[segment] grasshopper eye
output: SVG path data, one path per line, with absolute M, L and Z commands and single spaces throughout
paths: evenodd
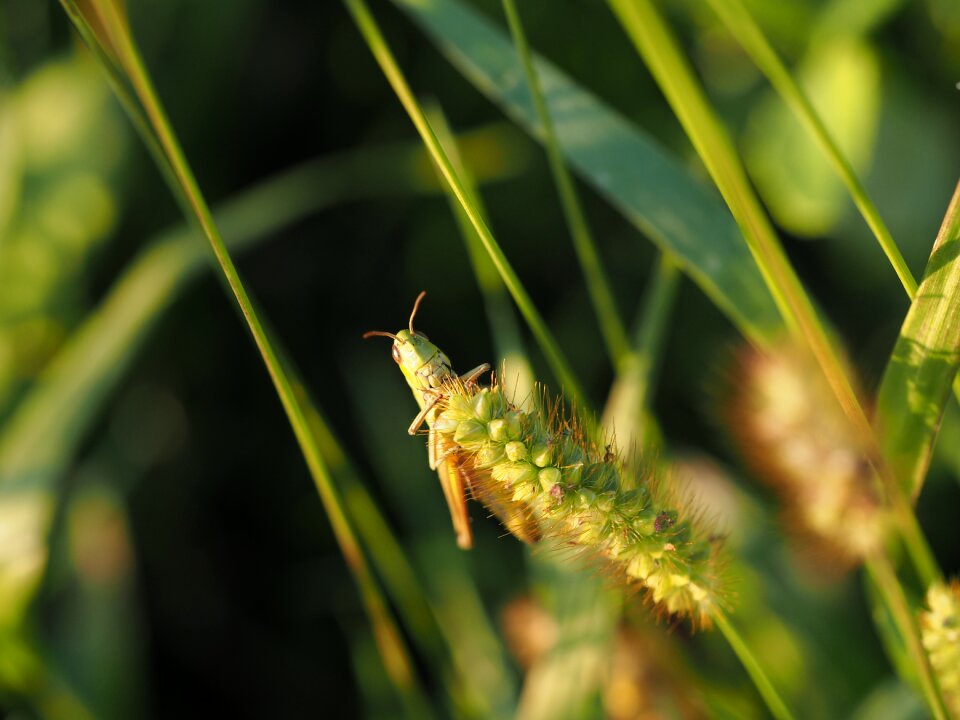
M 394 344 L 392 347 L 392 356 L 395 362 L 399 365 L 401 362 L 398 345 Z

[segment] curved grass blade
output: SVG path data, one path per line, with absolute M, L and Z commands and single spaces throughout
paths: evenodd
M 108 48 L 128 80 L 149 124 L 148 145 L 153 140 L 161 149 L 172 177 L 171 189 L 187 206 L 187 215 L 196 221 L 208 241 L 225 279 L 247 324 L 290 423 L 331 522 L 342 552 L 356 580 L 388 673 L 412 716 L 429 715 L 428 706 L 419 687 L 412 661 L 390 611 L 356 538 L 320 452 L 309 429 L 304 410 L 293 390 L 291 382 L 268 337 L 244 286 L 155 91 L 122 11 L 110 0 L 92 0 L 81 7 L 71 0 L 61 0 L 72 20 L 83 28 L 86 37 L 94 36 L 99 46 Z
M 727 209 L 690 171 L 642 132 L 543 59 L 535 58 L 534 65 L 542 84 L 546 103 L 555 125 L 558 144 L 569 164 L 636 227 L 675 258 L 677 263 L 748 338 L 759 344 L 768 344 L 783 332 L 783 323 L 770 294 Z M 460 0 L 433 0 L 427 4 L 413 0 L 393 0 L 396 5 L 410 16 L 469 81 L 538 139 L 544 134 L 523 76 L 523 70 L 508 36 Z
M 910 307 L 882 379 L 878 397 L 878 434 L 904 494 L 915 500 L 922 486 L 951 387 L 957 385 L 956 377 L 960 361 L 960 259 L 960 185 L 958 183 L 937 237 L 916 297 Z

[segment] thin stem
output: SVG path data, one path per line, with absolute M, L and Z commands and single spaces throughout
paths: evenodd
M 574 183 L 564 161 L 554 126 L 533 61 L 529 45 L 514 0 L 503 0 L 503 6 L 519 57 L 523 66 L 534 105 L 542 130 L 550 168 L 560 199 L 563 210 L 605 343 L 614 368 L 618 367 L 629 351 L 629 343 L 626 330 L 621 320 L 590 229 L 578 197 Z
M 918 285 L 891 234 L 851 164 L 840 149 L 809 99 L 794 79 L 740 0 L 709 0 L 711 6 L 740 44 L 816 141 L 846 186 L 851 197 L 888 259 L 910 299 L 915 297 Z
M 343 555 L 356 580 L 387 671 L 413 716 L 429 715 L 429 708 L 418 685 L 409 654 L 344 511 L 343 506 L 289 379 L 276 354 L 241 280 L 157 95 L 129 30 L 114 4 L 108 0 L 96 4 L 99 19 L 105 26 L 120 65 L 126 73 L 177 184 L 182 188 L 182 194 L 210 245 L 252 335 L 283 406 L 329 517 Z M 72 19 L 77 20 L 76 8 L 67 0 L 62 0 Z
M 631 350 L 620 364 L 603 413 L 602 424 L 606 431 L 615 435 L 620 447 L 644 446 L 660 435 L 655 420 L 648 408 L 661 359 L 663 345 L 681 274 L 676 263 L 667 253 L 662 253 L 654 270 L 650 284 L 644 296 L 636 326 L 634 330 Z
M 469 196 L 410 88 L 364 0 L 344 0 L 357 26 L 391 86 L 410 117 L 439 170 L 461 205 L 500 274 L 506 286 L 534 335 L 554 373 L 575 405 L 587 408 L 586 396 L 558 345 L 509 262 Z
M 740 634 L 721 609 L 715 608 L 712 614 L 713 620 L 741 662 L 773 716 L 779 720 L 793 720 L 793 716 L 760 664 Z
M 643 358 L 645 371 L 642 376 L 638 403 L 641 410 L 647 409 L 651 390 L 657 379 L 658 361 L 660 357 L 670 316 L 681 277 L 679 269 L 673 258 L 666 253 L 662 253 L 655 269 L 651 284 L 644 299 L 643 311 L 634 334 L 633 348 L 635 353 Z
M 922 639 L 913 614 L 889 558 L 882 552 L 866 560 L 865 568 L 882 598 L 894 621 L 912 659 L 925 699 L 936 720 L 948 720 L 949 716 L 940 693 L 938 684 L 929 662 L 929 658 L 922 644 Z

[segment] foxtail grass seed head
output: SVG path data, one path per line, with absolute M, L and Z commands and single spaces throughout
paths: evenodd
M 728 415 L 732 433 L 748 463 L 761 479 L 783 496 L 788 523 L 809 540 L 815 550 L 844 564 L 858 561 L 877 548 L 882 539 L 887 518 L 877 491 L 879 484 L 862 446 L 815 361 L 802 351 L 786 344 L 767 353 L 751 349 L 741 352 Z
M 920 621 L 923 644 L 929 656 L 931 665 L 939 683 L 944 701 L 954 717 L 960 718 L 960 581 L 954 580 L 949 584 L 938 582 L 933 584 L 928 591 L 926 601 L 927 609 L 921 612 Z
M 699 518 L 693 517 L 672 497 L 665 483 L 648 472 L 634 490 L 622 491 L 624 474 L 634 471 L 622 462 L 611 445 L 590 442 L 577 420 L 543 397 L 531 412 L 521 412 L 505 397 L 503 387 L 495 381 L 489 389 L 454 382 L 445 387 L 434 431 L 449 435 L 472 469 L 475 498 L 507 491 L 514 506 L 512 512 L 525 514 L 537 524 L 545 540 L 555 545 L 599 560 L 612 579 L 627 586 L 646 590 L 647 597 L 664 613 L 690 617 L 698 624 L 705 624 L 722 593 L 717 564 L 717 542 L 700 528 Z

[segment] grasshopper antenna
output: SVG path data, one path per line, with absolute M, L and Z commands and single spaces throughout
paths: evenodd
M 426 294 L 426 291 L 421 291 L 417 297 L 414 304 L 409 320 L 408 327 L 411 335 L 415 334 L 413 323 L 415 317 L 418 311 L 420 305 L 422 301 Z
M 363 339 L 367 339 L 374 336 L 383 336 L 391 338 L 396 341 L 400 339 L 397 336 L 391 333 L 383 331 L 367 331 L 362 336 Z

